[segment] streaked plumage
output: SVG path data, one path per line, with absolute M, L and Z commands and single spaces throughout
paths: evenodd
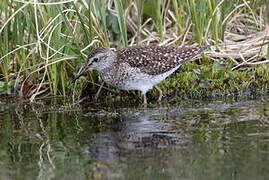
M 191 47 L 172 47 L 150 46 L 134 46 L 115 51 L 102 47 L 97 48 L 91 52 L 88 57 L 88 61 L 86 65 L 79 76 L 89 70 L 93 70 L 94 69 L 99 71 L 104 81 L 113 86 L 120 89 L 127 90 L 140 90 L 145 97 L 147 91 L 155 86 L 160 82 L 170 75 L 175 71 L 184 63 L 192 59 L 201 53 L 210 46 L 206 46 L 200 47 L 201 46 Z M 144 98 L 144 102 L 146 102 L 146 98 Z M 160 95 L 159 99 L 160 101 L 161 97 Z

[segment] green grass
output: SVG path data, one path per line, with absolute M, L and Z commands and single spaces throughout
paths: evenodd
M 267 0 L 256 0 L 252 1 L 238 0 L 207 0 L 203 1 L 187 0 L 158 0 L 154 1 L 134 0 L 106 0 L 102 1 L 96 0 L 85 1 L 81 0 L 65 3 L 65 1 L 52 1 L 59 3 L 28 4 L 23 1 L 19 2 L 12 0 L 2 0 L 0 6 L 0 93 L 9 93 L 13 92 L 31 99 L 41 96 L 68 96 L 72 94 L 80 94 L 85 84 L 89 83 L 85 78 L 73 84 L 69 80 L 79 69 L 88 53 L 94 48 L 100 46 L 115 48 L 120 48 L 136 44 L 148 44 L 155 43 L 167 45 L 209 44 L 216 46 L 226 38 L 225 31 L 233 26 L 248 29 L 252 31 L 262 30 L 268 21 L 268 12 L 269 4 Z M 191 89 L 199 94 L 203 90 L 217 89 L 224 92 L 247 87 L 254 81 L 259 88 L 265 88 L 264 82 L 268 76 L 265 65 L 251 68 L 251 72 L 247 69 L 230 71 L 236 64 L 228 59 L 221 59 L 213 61 L 208 59 L 187 64 L 181 73 L 177 73 L 167 81 L 162 83 L 162 87 L 168 95 L 176 92 L 185 93 Z M 100 84 L 98 73 L 94 72 L 89 75 L 91 93 L 94 95 Z M 216 71 L 218 62 L 225 62 L 221 71 Z M 234 20 L 237 16 L 251 18 Z M 249 75 L 255 73 L 259 75 L 254 77 Z M 261 16 L 261 13 L 267 13 L 267 16 Z

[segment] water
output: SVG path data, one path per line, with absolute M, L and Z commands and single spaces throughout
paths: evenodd
M 143 109 L 132 106 L 125 107 L 124 105 L 106 106 L 71 107 L 44 103 L 29 105 L 19 103 L 13 104 L 0 104 L 0 179 L 87 179 L 200 179 L 239 179 L 269 179 L 269 103 L 266 99 L 248 100 L 239 102 L 231 101 L 188 101 L 173 105 Z

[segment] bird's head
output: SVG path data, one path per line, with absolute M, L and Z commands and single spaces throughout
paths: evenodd
M 116 55 L 115 52 L 107 48 L 103 47 L 99 47 L 95 49 L 89 54 L 89 55 L 85 64 L 81 69 L 81 70 L 77 76 L 72 80 L 74 81 L 78 79 L 78 78 L 86 74 L 88 71 L 93 70 L 101 71 L 110 66 L 115 58 Z

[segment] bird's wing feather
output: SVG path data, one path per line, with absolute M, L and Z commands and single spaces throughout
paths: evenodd
M 170 47 L 150 46 L 135 46 L 131 47 L 122 49 L 117 52 L 119 63 L 124 62 L 128 63 L 131 67 L 135 67 L 140 69 L 142 73 L 143 72 L 151 75 L 155 75 L 160 74 L 166 72 L 179 65 L 191 59 L 195 56 L 201 53 L 205 48 L 201 47 L 180 47 L 182 48 L 174 47 Z

